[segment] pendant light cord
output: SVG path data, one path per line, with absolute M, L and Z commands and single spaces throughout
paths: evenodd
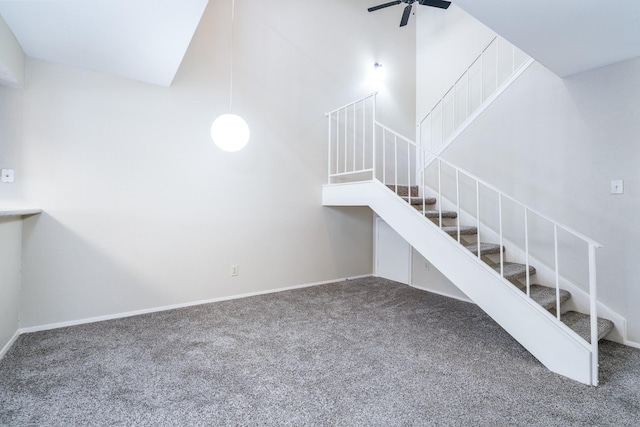
M 230 90 L 229 101 L 230 105 L 229 109 L 230 113 L 233 113 L 232 105 L 233 99 L 233 57 L 234 35 L 234 24 L 235 0 L 232 0 L 231 17 L 231 35 L 230 58 Z

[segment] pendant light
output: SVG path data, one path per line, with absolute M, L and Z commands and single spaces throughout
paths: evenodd
M 235 4 L 235 0 L 232 0 L 231 15 L 231 35 L 230 82 L 229 113 L 221 115 L 215 119 L 211 127 L 211 136 L 215 144 L 221 149 L 225 151 L 232 152 L 238 151 L 245 147 L 249 140 L 250 136 L 249 128 L 245 120 L 241 117 L 232 113 L 233 77 L 233 31 Z

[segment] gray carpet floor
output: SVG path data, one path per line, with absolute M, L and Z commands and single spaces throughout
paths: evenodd
M 601 384 L 598 388 L 582 385 L 548 371 L 476 306 L 376 278 L 369 278 L 42 332 L 22 335 L 0 363 L 0 425 L 17 426 L 167 425 L 216 425 L 447 426 L 640 426 L 640 351 L 607 341 L 601 341 Z

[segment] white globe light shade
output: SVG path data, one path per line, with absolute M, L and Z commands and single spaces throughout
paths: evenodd
M 221 149 L 225 151 L 232 152 L 239 151 L 247 145 L 250 137 L 250 131 L 248 126 L 244 119 L 237 115 L 233 114 L 223 114 L 215 119 L 211 127 L 211 136 L 215 144 Z

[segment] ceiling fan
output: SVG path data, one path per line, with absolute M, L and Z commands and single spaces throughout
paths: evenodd
M 408 4 L 404 9 L 400 24 L 400 27 L 407 25 L 412 9 L 413 4 L 417 1 L 419 5 L 423 5 L 445 9 L 449 7 L 451 3 L 450 1 L 440 0 L 398 0 L 368 8 L 368 11 L 371 12 L 388 7 L 404 3 Z

